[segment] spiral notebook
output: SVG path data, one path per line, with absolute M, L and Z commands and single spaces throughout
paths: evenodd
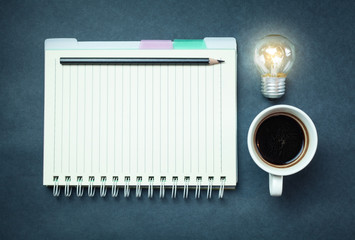
M 148 197 L 153 197 L 154 189 L 161 198 L 168 194 L 175 198 L 181 192 L 182 197 L 189 198 L 189 192 L 198 199 L 204 190 L 208 198 L 212 197 L 213 190 L 217 191 L 218 197 L 222 198 L 225 188 L 235 188 L 237 181 L 236 127 L 237 113 L 236 83 L 237 79 L 236 68 L 236 42 L 234 38 L 207 38 L 199 40 L 168 40 L 113 42 L 79 42 L 75 39 L 46 39 L 45 44 L 45 98 L 44 121 L 44 164 L 43 185 L 53 187 L 54 196 L 75 194 L 80 197 L 86 192 L 91 197 L 96 193 L 103 197 L 109 194 L 115 197 L 120 193 L 126 198 L 133 194 L 138 197 L 146 193 Z M 224 60 L 221 64 L 209 65 L 185 64 L 99 64 L 83 63 L 63 64 L 62 58 L 102 58 L 109 59 L 118 58 L 211 58 Z

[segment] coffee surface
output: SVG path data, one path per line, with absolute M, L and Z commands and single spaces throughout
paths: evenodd
M 276 115 L 268 118 L 261 123 L 257 131 L 256 136 L 256 142 L 257 148 L 262 157 L 268 162 L 272 164 L 279 165 L 285 165 L 290 163 L 297 159 L 304 147 L 305 137 L 302 128 L 296 120 L 289 116 L 283 115 Z

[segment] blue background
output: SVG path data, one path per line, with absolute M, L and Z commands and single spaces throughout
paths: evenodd
M 0 1 L 0 222 L 0 239 L 159 239 L 178 239 L 183 238 L 204 239 L 355 239 L 355 204 L 354 83 L 354 1 L 288 1 L 284 0 L 264 1 L 102 1 Z M 238 44 L 238 133 L 239 182 L 236 190 L 226 192 L 224 200 L 218 200 L 215 191 L 212 200 L 191 198 L 184 201 L 181 190 L 177 199 L 159 199 L 157 190 L 153 199 L 148 199 L 144 190 L 144 197 L 124 199 L 122 195 L 115 199 L 111 197 L 101 198 L 97 195 L 93 198 L 64 197 L 54 198 L 50 188 L 42 187 L 43 142 L 44 42 L 46 38 L 75 38 L 88 41 L 194 38 L 202 38 L 207 36 L 223 36 L 236 37 Z M 319 144 L 315 158 L 308 167 L 299 173 L 285 178 L 283 196 L 279 198 L 269 197 L 267 174 L 257 167 L 248 154 L 246 140 L 248 127 L 255 116 L 264 108 L 280 103 L 289 104 L 301 108 L 312 118 L 318 130 Z M 252 59 L 255 42 L 260 38 L 272 32 L 287 36 L 294 42 L 297 50 L 297 59 L 287 81 L 287 93 L 281 100 L 269 101 L 260 94 L 260 78 Z

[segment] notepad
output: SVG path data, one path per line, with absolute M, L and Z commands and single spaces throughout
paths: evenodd
M 54 195 L 59 196 L 61 188 L 65 196 L 70 196 L 73 188 L 78 196 L 82 196 L 87 187 L 88 196 L 94 196 L 96 187 L 102 197 L 106 195 L 108 189 L 115 197 L 120 190 L 125 197 L 132 195 L 131 189 L 138 198 L 147 190 L 148 197 L 153 197 L 154 189 L 159 189 L 159 197 L 165 197 L 167 191 L 174 197 L 179 194 L 178 188 L 182 188 L 183 197 L 188 197 L 188 192 L 199 198 L 201 189 L 206 189 L 208 198 L 212 196 L 213 190 L 218 190 L 219 197 L 223 196 L 224 188 L 235 188 L 237 181 L 237 105 L 236 42 L 234 38 L 207 38 L 200 40 L 103 42 L 79 42 L 75 39 L 46 39 L 45 44 L 45 98 L 44 121 L 44 164 L 43 185 L 53 187 Z M 211 58 L 224 60 L 222 64 L 208 65 L 184 64 L 60 64 L 60 58 Z

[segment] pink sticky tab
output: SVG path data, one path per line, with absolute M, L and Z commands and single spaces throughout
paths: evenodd
M 173 49 L 173 42 L 170 40 L 141 40 L 139 48 L 142 49 Z

